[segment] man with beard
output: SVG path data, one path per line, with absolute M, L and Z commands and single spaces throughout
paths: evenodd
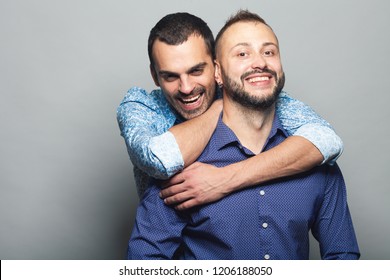
M 346 199 L 346 189 L 341 172 L 337 166 L 322 165 L 302 174 L 254 186 L 231 194 L 214 203 L 180 212 L 163 204 L 157 197 L 159 190 L 158 184 L 150 186 L 137 211 L 136 223 L 129 243 L 128 258 L 133 259 L 170 259 L 177 253 L 181 259 L 309 259 L 309 230 L 319 242 L 322 259 L 358 259 L 360 255 Z M 239 11 L 236 15 L 229 19 L 216 38 L 216 80 L 223 89 L 223 109 L 215 131 L 210 141 L 198 160 L 218 166 L 222 166 L 247 159 L 265 151 L 285 140 L 288 135 L 281 125 L 275 110 L 275 103 L 284 85 L 284 74 L 280 59 L 278 40 L 270 27 L 258 15 L 245 11 Z
M 151 73 L 155 83 L 160 88 L 149 93 L 139 88 L 130 89 L 118 108 L 118 122 L 134 167 L 134 173 L 138 193 L 141 200 L 145 190 L 150 183 L 151 178 L 166 179 L 173 176 L 164 186 L 160 193 L 165 203 L 182 210 L 215 201 L 237 190 L 274 179 L 303 172 L 315 166 L 326 163 L 333 164 L 342 151 L 342 142 L 326 121 L 322 119 L 308 106 L 284 93 L 279 96 L 276 109 L 282 125 L 291 136 L 282 143 L 267 151 L 243 161 L 217 168 L 212 165 L 199 162 L 192 164 L 199 156 L 207 144 L 215 129 L 222 106 L 221 100 L 217 100 L 216 96 L 220 96 L 220 89 L 216 90 L 214 61 L 215 57 L 214 38 L 210 29 L 202 19 L 187 13 L 174 13 L 163 17 L 151 30 L 148 41 L 148 50 Z

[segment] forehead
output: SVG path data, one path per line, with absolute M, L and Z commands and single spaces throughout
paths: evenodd
M 179 45 L 169 45 L 164 42 L 157 40 L 153 45 L 152 53 L 155 63 L 155 67 L 160 70 L 176 72 L 181 72 L 186 70 L 194 65 L 205 62 L 208 63 L 212 63 L 212 59 L 209 53 L 205 42 L 203 38 L 195 35 L 191 35 L 188 40 Z
M 239 44 L 259 45 L 263 45 L 266 43 L 272 43 L 278 46 L 278 42 L 276 37 L 274 33 L 270 27 L 262 23 L 258 22 L 239 22 L 234 24 L 227 29 L 223 35 L 220 46 L 226 50 L 227 47 L 229 49 Z

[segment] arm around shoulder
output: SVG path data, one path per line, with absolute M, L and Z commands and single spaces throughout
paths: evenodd
M 340 137 L 336 133 L 330 124 L 316 113 L 312 108 L 300 101 L 293 98 L 286 93 L 282 92 L 276 106 L 278 116 L 283 126 L 290 135 L 300 136 L 308 140 L 313 144 L 313 148 L 317 148 L 323 157 L 321 164 L 328 163 L 333 165 L 343 152 L 343 143 Z
M 303 103 L 290 97 L 283 93 L 277 105 L 277 114 L 283 126 L 287 132 L 293 135 L 277 146 L 244 161 L 236 163 L 220 168 L 199 163 L 189 167 L 171 179 L 161 194 L 167 204 L 176 204 L 177 209 L 183 210 L 194 206 L 212 202 L 219 199 L 232 192 L 271 180 L 301 173 L 325 162 L 333 163 L 341 154 L 343 147 L 341 140 L 327 122 L 321 118 L 309 107 Z
M 199 116 L 174 126 L 169 130 L 174 136 L 178 145 L 180 150 L 183 157 L 185 167 L 186 167 L 193 163 L 200 155 L 206 146 L 210 139 L 214 131 L 219 117 L 222 110 L 222 100 L 215 100 L 212 105 L 206 112 Z

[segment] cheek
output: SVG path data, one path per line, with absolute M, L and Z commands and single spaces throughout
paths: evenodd
M 194 80 L 195 83 L 204 87 L 209 87 L 215 84 L 214 74 L 209 73 L 198 77 Z
M 284 70 L 282 70 L 282 66 L 280 62 L 280 60 L 271 60 L 268 64 L 270 69 L 271 68 L 274 71 L 278 73 L 280 73 Z
M 165 82 L 161 83 L 160 82 L 160 86 L 164 92 L 169 96 L 167 97 L 172 97 L 174 95 L 178 92 L 178 87 L 177 83 L 173 82 L 169 83 Z
M 226 77 L 236 82 L 239 82 L 241 79 L 242 73 L 243 75 L 246 71 L 244 69 L 234 68 L 229 68 L 231 69 L 226 69 L 225 73 Z
M 248 61 L 241 61 L 233 63 L 228 63 L 226 67 L 225 66 L 225 71 L 224 71 L 227 76 L 234 79 L 235 78 L 240 78 L 242 74 L 243 74 L 246 72 L 251 68 L 249 63 L 246 62 Z

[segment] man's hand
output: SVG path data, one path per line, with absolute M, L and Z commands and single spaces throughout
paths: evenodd
M 212 165 L 196 162 L 195 162 L 167 181 L 164 185 L 165 188 L 160 192 L 160 196 L 163 198 L 165 203 L 169 205 L 176 204 L 175 208 L 178 210 L 184 210 L 196 206 L 216 201 L 227 195 L 229 193 L 226 186 L 230 180 L 229 174 L 225 173 L 223 168 L 219 168 Z

